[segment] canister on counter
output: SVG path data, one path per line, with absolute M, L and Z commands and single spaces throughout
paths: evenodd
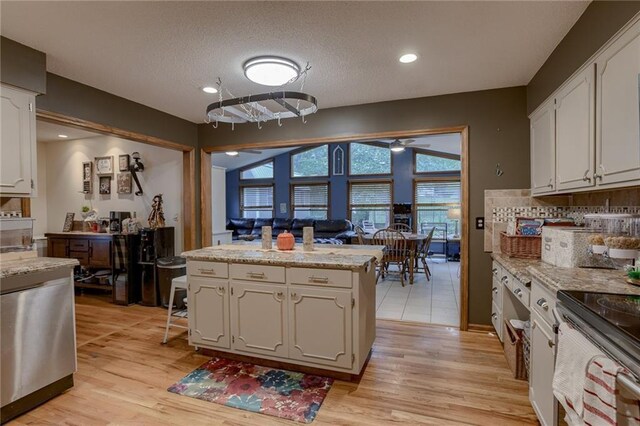
M 272 249 L 272 227 L 270 226 L 263 226 L 262 229 L 262 249 L 266 249 L 267 250 Z

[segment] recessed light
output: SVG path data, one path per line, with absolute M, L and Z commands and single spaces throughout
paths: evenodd
M 409 54 L 405 54 L 400 57 L 399 60 L 402 63 L 411 63 L 417 60 L 417 55 L 412 53 L 407 53 Z
M 243 64 L 244 73 L 247 78 L 252 81 L 259 84 L 269 86 L 281 86 L 299 77 L 300 73 L 300 67 L 294 62 L 288 59 L 274 56 L 263 56 L 250 59 Z
M 68 135 L 62 134 L 58 134 L 58 138 L 68 138 Z
M 234 157 L 239 155 L 239 152 L 237 151 L 228 151 L 227 150 L 226 155 Z
M 206 86 L 202 88 L 202 91 L 209 94 L 214 94 L 218 92 L 219 91 L 215 88 L 210 86 Z

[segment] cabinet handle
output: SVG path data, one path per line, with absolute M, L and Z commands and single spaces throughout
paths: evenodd
M 291 294 L 291 299 L 294 300 L 296 299 L 297 295 L 298 294 L 294 292 L 292 293 Z
M 552 188 L 554 187 L 553 182 L 553 178 L 550 178 L 549 183 L 547 186 L 547 187 Z
M 329 282 L 329 278 L 327 277 L 318 277 L 313 276 L 309 277 L 309 279 L 310 282 L 321 283 L 327 283 Z
M 225 287 L 221 286 L 218 287 L 218 288 L 221 293 L 224 294 L 225 292 Z
M 588 175 L 590 171 L 591 170 L 586 170 L 582 179 L 583 181 L 587 182 L 591 182 L 591 178 Z
M 547 311 L 549 307 L 547 301 L 543 298 L 541 298 L 536 301 L 537 305 L 541 307 L 543 310 Z
M 594 173 L 593 178 L 595 180 L 601 180 L 602 182 L 603 177 L 604 176 L 597 173 Z
M 497 275 L 497 270 L 498 272 L 497 268 L 493 268 L 492 270 L 492 274 L 495 275 Z
M 513 290 L 514 294 L 521 298 L 522 298 L 522 289 L 518 288 L 517 288 L 514 291 Z
M 283 295 L 283 292 L 278 292 L 277 291 L 276 296 L 280 298 L 283 297 L 284 293 Z
M 206 275 L 216 275 L 216 273 L 214 269 L 199 269 L 200 273 Z
M 264 272 L 257 273 L 255 272 L 248 272 L 247 275 L 249 278 L 260 279 L 265 279 L 266 277 Z
M 495 313 L 494 312 L 491 316 L 491 318 L 495 320 L 496 318 L 497 320 L 497 314 Z
M 492 290 L 492 292 L 497 294 L 498 289 L 497 287 L 493 287 Z
M 555 345 L 555 344 L 552 340 L 548 340 L 548 344 L 549 348 L 553 348 Z

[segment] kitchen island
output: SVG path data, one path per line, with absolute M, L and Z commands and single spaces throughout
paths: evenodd
M 383 246 L 321 246 L 310 252 L 305 252 L 298 246 L 292 251 L 265 250 L 255 244 L 233 244 L 206 248 L 182 253 L 187 259 L 189 321 L 189 341 L 191 345 L 223 352 L 355 375 L 360 373 L 367 359 L 375 338 L 375 260 L 381 258 Z

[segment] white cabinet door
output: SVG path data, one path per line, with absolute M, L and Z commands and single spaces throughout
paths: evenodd
M 0 128 L 0 193 L 6 194 L 27 195 L 34 194 L 36 166 L 35 168 L 36 145 L 35 122 L 35 98 L 33 94 L 2 85 L 0 89 L 0 115 L 1 119 Z
M 290 327 L 289 335 L 290 347 L 289 358 L 315 363 L 347 368 L 352 368 L 352 292 L 347 290 L 319 289 L 315 288 L 299 287 L 290 289 L 289 311 Z
M 589 66 L 565 85 L 557 94 L 555 98 L 556 120 L 556 185 L 558 190 L 566 190 L 592 187 L 595 183 L 593 178 L 595 161 L 595 86 L 594 82 L 595 66 Z
M 536 312 L 531 312 L 531 323 L 532 329 L 530 351 L 529 398 L 540 423 L 544 426 L 555 426 L 557 419 L 557 405 L 552 390 L 555 360 L 555 339 L 551 329 L 538 315 Z
M 597 76 L 596 147 L 596 172 L 599 186 L 626 183 L 630 184 L 640 181 L 640 116 L 639 97 L 640 77 L 640 22 L 638 22 L 615 41 L 596 61 Z
M 189 340 L 190 344 L 223 348 L 230 348 L 230 340 L 228 281 L 194 277 L 189 276 L 188 309 L 190 333 Z
M 555 169 L 556 171 L 555 162 L 556 158 L 555 153 L 555 115 L 553 98 L 544 104 L 531 116 L 530 123 L 531 165 L 531 179 L 532 191 L 533 195 L 555 192 Z
M 288 358 L 287 289 L 285 285 L 241 282 L 236 281 L 231 283 L 231 314 L 232 348 L 239 351 Z

